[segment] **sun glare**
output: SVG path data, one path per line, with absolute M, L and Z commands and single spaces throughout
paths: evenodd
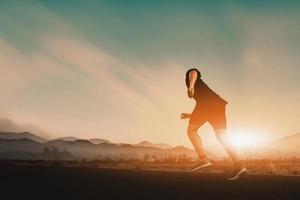
M 264 142 L 264 138 L 262 133 L 258 131 L 234 131 L 233 133 L 229 134 L 228 138 L 230 143 L 235 146 L 241 148 L 247 148 L 256 147 L 260 145 L 260 144 Z

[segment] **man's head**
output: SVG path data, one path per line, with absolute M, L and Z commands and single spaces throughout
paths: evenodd
M 197 73 L 197 77 L 200 78 L 201 78 L 201 74 L 199 70 L 195 68 L 193 68 L 189 69 L 186 73 L 186 77 L 188 77 L 190 72 L 193 70 L 195 70 Z
M 198 81 L 201 77 L 201 74 L 199 70 L 195 68 L 193 68 L 189 69 L 186 73 L 185 82 L 186 80 L 186 86 L 189 87 L 189 73 L 194 70 L 197 72 L 197 79 Z

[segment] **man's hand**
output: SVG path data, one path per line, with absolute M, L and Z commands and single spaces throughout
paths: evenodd
M 185 113 L 181 113 L 180 117 L 181 119 L 185 119 L 190 118 L 190 115 L 192 114 Z
M 193 98 L 194 94 L 194 87 L 192 87 L 188 89 L 187 94 L 189 98 Z

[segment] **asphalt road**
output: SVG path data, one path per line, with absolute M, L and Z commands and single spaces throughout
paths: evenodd
M 226 179 L 226 175 L 222 174 L 211 174 L 180 172 L 152 171 L 124 170 L 98 169 L 31 166 L 2 165 L 0 168 L 0 184 L 1 194 L 0 199 L 39 199 L 43 200 L 50 199 L 101 199 L 105 200 L 114 199 L 137 199 L 141 200 L 148 199 L 154 200 L 163 199 L 165 200 L 170 199 L 174 200 L 181 199 L 187 200 L 192 199 L 201 199 L 205 200 L 214 199 L 239 199 L 248 200 L 265 199 L 275 199 L 286 200 L 293 199 L 297 200 L 300 199 L 300 177 L 268 176 L 263 176 L 249 175 L 233 182 Z

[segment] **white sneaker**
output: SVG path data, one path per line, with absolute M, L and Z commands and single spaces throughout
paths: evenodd
M 203 158 L 205 159 L 199 159 L 193 166 L 191 170 L 192 171 L 196 171 L 198 170 L 209 166 L 212 165 L 211 161 L 207 158 Z
M 227 179 L 232 181 L 235 180 L 236 180 L 241 177 L 242 174 L 246 174 L 247 170 L 248 171 L 246 167 L 245 166 L 242 166 L 235 168 L 232 173 L 232 175 Z

